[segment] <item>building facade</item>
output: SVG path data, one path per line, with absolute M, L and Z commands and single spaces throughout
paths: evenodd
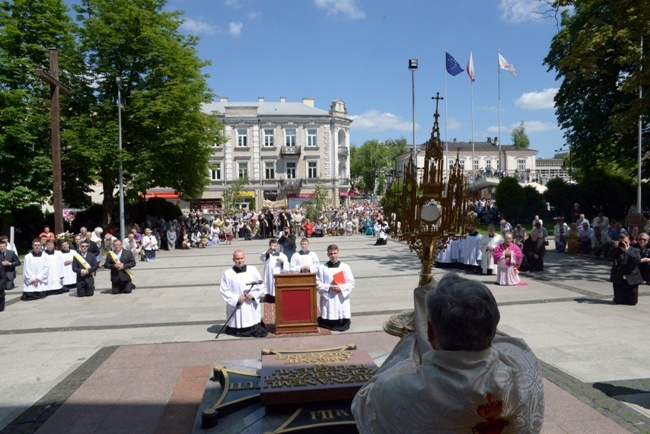
M 211 158 L 210 186 L 193 205 L 211 211 L 222 204 L 224 191 L 237 180 L 245 177 L 248 181 L 243 190 L 241 207 L 254 202 L 256 208 L 261 208 L 266 201 L 286 201 L 287 206 L 292 207 L 314 197 L 315 188 L 318 182 L 329 193 L 332 204 L 336 205 L 347 202 L 350 189 L 350 120 L 344 102 L 340 99 L 333 101 L 327 111 L 315 107 L 313 98 L 303 98 L 301 102 L 287 102 L 283 96 L 278 102 L 268 102 L 262 97 L 256 102 L 231 102 L 222 97 L 217 106 L 218 120 L 224 124 L 225 144 L 216 147 Z
M 519 177 L 527 182 L 535 180 L 537 176 L 536 167 L 536 156 L 538 151 L 530 149 L 521 149 L 511 145 L 499 145 L 496 136 L 494 139 L 489 138 L 484 142 L 475 142 L 473 147 L 474 161 L 472 166 L 472 143 L 453 140 L 444 144 L 444 163 L 445 171 L 444 176 L 446 176 L 458 156 L 461 167 L 468 177 L 473 175 L 478 176 L 494 174 L 502 171 L 504 175 Z M 411 158 L 411 153 L 399 156 L 396 160 L 397 179 L 401 178 L 405 167 Z M 424 145 L 417 151 L 417 160 L 418 174 L 421 178 L 424 164 Z

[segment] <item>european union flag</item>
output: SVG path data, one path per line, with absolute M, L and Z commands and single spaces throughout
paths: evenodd
M 459 74 L 465 70 L 459 65 L 459 64 L 454 57 L 449 54 L 450 53 L 445 52 L 446 56 L 446 68 L 447 72 L 453 76 L 455 76 Z

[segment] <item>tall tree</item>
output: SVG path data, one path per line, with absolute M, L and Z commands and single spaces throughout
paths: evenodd
M 6 227 L 11 218 L 11 214 L 32 204 L 46 201 L 51 197 L 52 175 L 49 107 L 50 93 L 49 87 L 34 75 L 36 69 L 49 70 L 48 49 L 52 47 L 59 49 L 60 80 L 76 88 L 75 74 L 80 71 L 80 62 L 73 33 L 74 25 L 69 17 L 67 8 L 62 0 L 0 0 L 0 177 L 4 186 L 0 191 L 0 217 Z M 65 113 L 69 107 L 69 98 L 61 97 L 61 112 Z M 62 116 L 62 128 L 66 127 L 65 116 Z
M 351 152 L 351 161 L 350 168 L 352 179 L 362 178 L 366 187 L 366 191 L 370 192 L 374 192 L 380 177 L 390 167 L 391 163 L 390 155 L 387 151 L 385 143 L 382 143 L 377 140 L 370 140 L 365 142 L 362 146 L 356 149 Z
M 558 120 L 565 132 L 566 139 L 573 152 L 574 165 L 583 169 L 602 165 L 609 162 L 617 162 L 620 168 L 633 172 L 636 165 L 637 129 L 639 116 L 643 116 L 647 122 L 650 111 L 650 102 L 648 98 L 640 99 L 638 93 L 639 86 L 647 89 L 650 79 L 650 57 L 648 51 L 650 28 L 650 3 L 606 0 L 587 0 L 579 2 L 560 0 L 554 2 L 554 6 L 574 6 L 562 13 L 562 27 L 553 39 L 549 53 L 543 62 L 557 72 L 557 77 L 562 83 L 555 98 Z M 641 48 L 641 38 L 645 39 L 643 54 Z
M 526 199 L 526 195 L 523 188 L 514 177 L 504 177 L 496 187 L 495 200 L 498 207 L 504 217 L 511 222 L 519 222 L 524 211 Z
M 525 125 L 522 120 L 519 125 L 512 130 L 511 135 L 512 142 L 515 147 L 521 149 L 528 149 L 530 145 L 530 141 L 525 131 Z
M 191 199 L 199 195 L 207 185 L 211 146 L 222 141 L 216 117 L 201 112 L 201 104 L 212 100 L 212 94 L 200 69 L 209 64 L 196 55 L 197 38 L 182 35 L 179 30 L 182 20 L 180 12 L 165 12 L 166 0 L 83 0 L 75 8 L 81 28 L 80 39 L 86 58 L 87 73 L 93 80 L 93 91 L 80 113 L 78 134 L 70 142 L 91 166 L 96 168 L 96 176 L 103 186 L 104 224 L 108 224 L 115 202 L 114 191 L 118 183 L 119 152 L 118 147 L 117 78 L 122 79 L 123 159 L 125 183 L 132 196 L 154 186 L 172 188 Z

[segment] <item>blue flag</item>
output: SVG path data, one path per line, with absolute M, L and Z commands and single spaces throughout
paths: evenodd
M 454 57 L 449 54 L 450 53 L 445 52 L 446 56 L 446 68 L 447 72 L 453 76 L 455 76 L 459 74 L 465 70 L 459 65 L 459 64 Z

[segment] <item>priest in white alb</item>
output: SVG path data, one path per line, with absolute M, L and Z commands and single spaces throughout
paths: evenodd
M 234 266 L 225 271 L 220 284 L 220 292 L 226 304 L 226 318 L 229 318 L 226 327 L 226 334 L 242 337 L 265 337 L 268 333 L 261 316 L 261 301 L 266 289 L 259 272 L 254 266 L 245 264 L 245 253 L 241 250 L 236 250 L 233 254 Z
M 290 261 L 284 253 L 280 252 L 278 240 L 274 238 L 269 240 L 268 249 L 260 254 L 260 260 L 264 265 L 264 280 L 266 291 L 265 301 L 269 303 L 275 303 L 275 275 L 290 273 Z
M 492 275 L 497 273 L 497 265 L 494 260 L 493 250 L 503 242 L 503 238 L 495 232 L 495 225 L 491 223 L 488 226 L 488 234 L 482 237 L 480 245 L 481 255 L 482 253 L 481 262 L 481 274 Z
M 291 265 L 291 271 L 298 273 L 316 273 L 321 262 L 315 252 L 309 250 L 309 241 L 307 238 L 303 238 L 300 243 L 301 250 L 293 254 L 290 259 Z
M 416 331 L 401 340 L 373 378 L 359 390 L 352 403 L 352 410 L 359 432 L 376 434 L 401 432 L 408 433 L 538 433 L 542 430 L 544 414 L 544 397 L 541 371 L 536 357 L 523 340 L 505 335 L 497 331 L 500 315 L 496 301 L 488 288 L 480 282 L 448 273 L 439 282 L 416 288 Z M 418 307 L 424 308 L 420 302 L 426 305 L 426 313 L 418 312 Z
M 44 254 L 41 249 L 41 242 L 40 238 L 35 238 L 32 243 L 32 251 L 25 255 L 23 267 L 23 292 L 21 300 L 34 300 L 46 297 L 47 293 L 48 269 L 48 262 Z

